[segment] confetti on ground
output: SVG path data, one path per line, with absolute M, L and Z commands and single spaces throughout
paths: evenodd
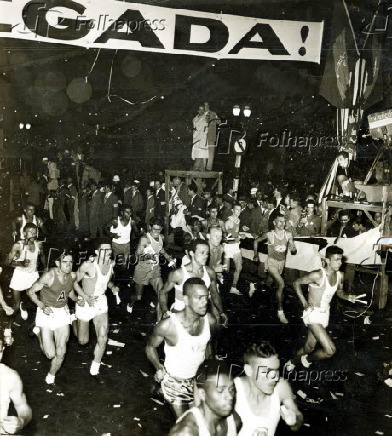
M 152 302 L 151 301 L 150 306 L 153 308 L 155 308 L 155 304 Z
M 297 394 L 303 399 L 306 399 L 307 398 L 307 394 L 300 390 L 298 392 L 297 390 Z
M 44 414 L 43 419 L 47 419 L 49 416 L 50 415 L 45 415 Z
M 385 417 L 392 418 L 392 415 L 390 415 L 386 414 Z
M 47 389 L 46 392 L 51 393 L 52 393 L 52 390 Z
M 345 395 L 342 393 L 336 393 L 337 396 L 343 397 Z
M 142 332 L 141 331 L 141 336 L 145 337 L 148 335 L 146 333 Z
M 110 339 L 108 339 L 108 345 L 120 347 L 125 347 L 125 344 L 121 342 Z
M 103 362 L 101 362 L 101 364 L 109 368 L 112 368 L 112 365 L 107 364 Z
M 140 369 L 141 374 L 145 377 L 148 377 L 148 374 L 144 372 L 141 370 Z
M 119 333 L 119 329 L 114 329 L 112 332 L 115 334 Z
M 16 326 L 20 327 L 20 325 L 18 323 L 14 322 L 13 325 Z
M 119 408 L 122 406 L 120 404 L 117 404 L 113 405 L 113 408 Z
M 379 340 L 379 336 L 375 336 L 371 338 L 373 339 L 371 340 Z
M 138 424 L 138 425 L 141 429 L 142 425 L 139 423 Z
M 154 398 L 151 398 L 151 400 L 158 404 L 163 405 L 164 405 L 164 403 Z
M 309 427 L 310 427 L 310 424 L 306 423 L 303 423 L 304 426 Z
M 36 371 L 37 371 L 37 368 L 34 368 L 31 370 Z
M 387 378 L 389 379 L 384 380 L 384 382 L 388 387 L 392 387 L 392 380 L 391 378 Z
M 136 417 L 134 417 L 135 422 L 136 421 L 140 421 L 140 418 Z
M 330 392 L 331 396 L 334 400 L 337 400 L 338 398 L 334 393 Z
M 376 431 L 375 434 L 382 435 L 384 434 L 384 432 L 378 431 Z
M 362 377 L 366 376 L 365 375 L 365 374 L 358 372 L 356 372 L 355 375 Z
M 66 396 L 62 393 L 58 393 L 55 395 L 63 397 Z
M 112 351 L 107 351 L 106 353 L 107 355 L 111 355 L 112 353 Z

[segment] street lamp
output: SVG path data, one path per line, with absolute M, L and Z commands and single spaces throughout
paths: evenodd
M 246 123 L 241 120 L 242 137 L 233 144 L 233 148 L 236 155 L 235 164 L 235 176 L 233 180 L 233 189 L 235 197 L 237 197 L 238 190 L 239 184 L 239 179 L 242 156 L 245 153 L 247 145 L 245 137 L 246 137 L 249 121 L 248 119 Z M 246 105 L 243 109 L 243 116 L 246 118 L 250 118 L 251 114 L 251 110 L 250 106 Z M 241 109 L 239 105 L 235 105 L 233 108 L 233 115 L 238 118 L 241 114 Z

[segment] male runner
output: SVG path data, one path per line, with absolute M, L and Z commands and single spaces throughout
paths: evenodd
M 278 213 L 273 222 L 274 224 L 274 230 L 256 239 L 255 248 L 259 242 L 267 238 L 268 242 L 268 256 L 265 265 L 265 269 L 270 275 L 277 285 L 276 295 L 278 304 L 278 317 L 281 323 L 287 324 L 288 322 L 283 310 L 283 293 L 285 285 L 282 275 L 285 264 L 288 247 L 293 255 L 297 253 L 297 250 L 291 233 L 286 231 L 285 230 L 285 217 Z
M 329 246 L 326 250 L 326 267 L 322 267 L 320 270 L 311 272 L 303 277 L 294 281 L 293 286 L 304 308 L 303 317 L 304 322 L 308 327 L 308 336 L 305 345 L 297 353 L 296 357 L 286 364 L 288 370 L 292 370 L 295 364 L 301 362 L 305 367 L 309 367 L 312 362 L 323 359 L 331 358 L 336 353 L 336 348 L 326 329 L 329 323 L 330 303 L 335 293 L 342 299 L 354 303 L 361 297 L 359 296 L 343 294 L 343 274 L 339 271 L 342 264 L 343 251 L 340 247 L 334 246 Z M 307 302 L 301 290 L 301 285 L 308 285 L 309 293 Z M 321 348 L 315 349 L 318 343 Z
M 30 222 L 24 226 L 23 233 L 23 239 L 13 244 L 7 259 L 7 264 L 15 268 L 9 286 L 12 291 L 14 303 L 13 308 L 13 314 L 9 319 L 8 325 L 4 332 L 5 337 L 7 337 L 7 345 L 11 345 L 13 341 L 12 336 L 12 325 L 19 311 L 21 311 L 21 315 L 24 320 L 28 317 L 27 311 L 23 310 L 21 303 L 21 293 L 31 288 L 39 277 L 37 270 L 37 261 L 39 256 L 43 267 L 46 261 L 43 250 L 42 243 L 37 241 L 38 227 L 34 224 Z
M 109 232 L 112 239 L 112 248 L 114 257 L 117 265 L 120 265 L 126 269 L 130 254 L 130 246 L 131 232 L 136 232 L 135 221 L 131 219 L 133 211 L 131 206 L 127 205 L 124 205 L 120 214 L 120 216 L 113 220 L 110 224 Z
M 142 299 L 144 287 L 146 285 L 151 284 L 154 290 L 157 294 L 163 285 L 159 260 L 160 253 L 164 256 L 170 266 L 175 266 L 175 260 L 171 256 L 167 254 L 163 247 L 163 238 L 161 235 L 163 225 L 160 219 L 152 217 L 150 221 L 149 226 L 149 232 L 141 237 L 136 250 L 136 255 L 138 259 L 138 263 L 136 264 L 133 279 L 135 283 L 135 296 L 131 297 L 131 302 L 127 309 L 131 314 L 134 302 Z M 158 322 L 161 318 L 160 307 L 158 304 L 157 310 Z
M 235 410 L 239 415 L 243 424 L 239 436 L 259 435 L 264 436 L 273 436 L 281 416 L 294 432 L 302 426 L 303 418 L 302 414 L 297 408 L 292 390 L 287 380 L 280 378 L 279 372 L 280 362 L 278 355 L 273 347 L 267 342 L 262 342 L 258 345 L 253 344 L 247 348 L 244 354 L 244 366 L 245 376 L 234 379 L 237 393 L 235 406 Z
M 197 385 L 200 404 L 188 410 L 178 419 L 176 424 L 170 432 L 170 436 L 197 436 L 201 435 L 206 436 L 236 436 L 238 430 L 241 426 L 241 421 L 238 415 L 234 410 L 235 387 L 231 375 L 230 367 L 217 360 L 210 360 L 205 362 L 200 366 L 195 380 Z
M 97 240 L 95 253 L 96 257 L 92 260 L 85 261 L 79 268 L 77 272 L 77 276 L 73 286 L 79 297 L 75 312 L 77 319 L 77 334 L 79 345 L 86 345 L 89 341 L 89 323 L 92 319 L 94 324 L 97 340 L 94 352 L 94 358 L 90 367 L 90 373 L 93 377 L 98 375 L 102 358 L 105 351 L 108 339 L 108 309 L 107 298 L 105 293 L 108 288 L 115 294 L 119 293 L 119 288 L 113 284 L 111 280 L 113 273 L 113 269 L 115 262 L 111 260 L 112 249 L 110 241 L 102 238 Z M 82 279 L 82 287 L 78 284 Z
M 228 319 L 226 314 L 223 311 L 221 299 L 216 286 L 216 275 L 212 268 L 206 266 L 209 254 L 209 246 L 207 241 L 199 239 L 194 239 L 191 243 L 188 250 L 191 262 L 175 270 L 170 273 L 166 282 L 159 292 L 159 305 L 164 317 L 170 316 L 167 303 L 168 293 L 174 286 L 175 290 L 175 302 L 171 310 L 178 311 L 183 310 L 185 306 L 183 291 L 183 285 L 190 277 L 197 277 L 202 279 L 210 292 L 212 301 L 214 306 L 213 310 L 217 309 L 217 319 L 221 321 L 223 325 L 226 325 Z
M 32 420 L 32 413 L 31 409 L 27 403 L 25 395 L 23 391 L 23 385 L 20 377 L 16 371 L 1 363 L 4 348 L 4 344 L 0 335 L 0 434 L 17 434 Z M 8 415 L 10 402 L 12 402 L 17 415 L 17 416 Z
M 241 205 L 239 204 L 233 204 L 232 213 L 225 222 L 225 230 L 227 234 L 226 241 L 224 248 L 226 270 L 229 271 L 230 265 L 230 259 L 233 259 L 235 268 L 233 278 L 233 282 L 230 291 L 230 293 L 238 295 L 243 295 L 237 288 L 238 281 L 242 268 L 242 256 L 240 246 L 240 241 L 241 237 L 240 232 L 240 221 L 239 216 L 242 210 Z
M 184 284 L 184 293 L 183 297 L 184 309 L 175 313 L 169 312 L 169 317 L 162 320 L 156 325 L 146 348 L 147 357 L 156 369 L 155 380 L 160 383 L 165 398 L 177 419 L 188 409 L 193 400 L 193 387 L 194 378 L 201 363 L 205 360 L 207 347 L 211 338 L 211 334 L 215 331 L 217 324 L 215 317 L 207 312 L 209 292 L 203 280 L 197 277 L 188 279 Z M 164 342 L 165 357 L 164 366 L 160 363 L 157 348 Z
M 31 223 L 36 225 L 38 229 L 42 232 L 43 228 L 43 220 L 35 215 L 35 206 L 31 204 L 27 204 L 24 210 L 24 214 L 18 217 L 12 222 L 12 226 L 13 230 L 12 235 L 15 239 L 24 239 L 24 228 L 27 223 Z M 38 235 L 38 230 L 37 231 L 37 237 Z
M 38 306 L 36 318 L 36 329 L 41 349 L 47 358 L 51 360 L 50 370 L 45 379 L 47 384 L 55 384 L 55 376 L 64 361 L 66 350 L 66 345 L 69 337 L 71 318 L 67 303 L 69 296 L 73 301 L 77 301 L 77 297 L 73 290 L 73 286 L 77 274 L 72 272 L 73 257 L 71 252 L 65 250 L 55 262 L 56 266 L 45 273 L 39 278 L 27 292 L 32 301 Z M 40 291 L 40 299 L 35 295 Z

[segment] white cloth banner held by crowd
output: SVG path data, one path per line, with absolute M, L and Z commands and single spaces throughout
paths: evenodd
M 34 0 L 0 0 L 0 37 L 14 38 L 34 41 L 72 45 L 88 48 L 97 48 L 118 49 L 201 56 L 219 59 L 249 59 L 307 61 L 319 63 L 324 22 L 317 22 L 263 19 L 223 14 L 218 14 L 110 0 L 51 0 L 47 2 Z

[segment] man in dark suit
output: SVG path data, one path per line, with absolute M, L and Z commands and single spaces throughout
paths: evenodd
M 166 206 L 165 195 L 165 190 L 164 190 L 160 181 L 155 181 L 154 185 L 155 189 L 154 195 L 155 205 L 155 209 L 154 213 L 156 218 L 164 219 L 165 215 Z M 170 187 L 166 187 L 167 190 Z
M 342 210 L 339 212 L 339 216 L 338 220 L 333 223 L 327 233 L 327 236 L 331 237 L 342 238 L 351 238 L 356 236 L 356 232 L 351 223 L 350 222 L 350 214 L 348 210 Z
M 188 185 L 188 192 L 190 199 L 190 203 L 188 209 L 190 215 L 202 218 L 205 218 L 205 202 L 202 198 L 197 195 L 197 187 L 195 183 L 192 183 Z
M 101 236 L 102 233 L 103 222 L 102 219 L 102 209 L 104 193 L 99 189 L 102 188 L 93 182 L 91 184 L 91 191 L 92 191 L 88 214 L 89 214 L 89 218 L 90 238 L 97 238 L 97 232 L 98 230 Z
M 112 186 L 110 182 L 106 182 L 104 185 L 104 195 L 102 207 L 102 219 L 105 233 L 106 231 L 106 226 L 114 219 L 118 217 L 118 204 L 119 200 L 117 195 L 113 191 Z
M 132 207 L 134 215 L 134 218 L 138 221 L 140 220 L 143 213 L 144 207 L 144 201 L 143 197 L 138 188 L 139 184 L 138 181 L 133 181 L 131 184 L 131 194 L 130 203 L 129 203 Z

